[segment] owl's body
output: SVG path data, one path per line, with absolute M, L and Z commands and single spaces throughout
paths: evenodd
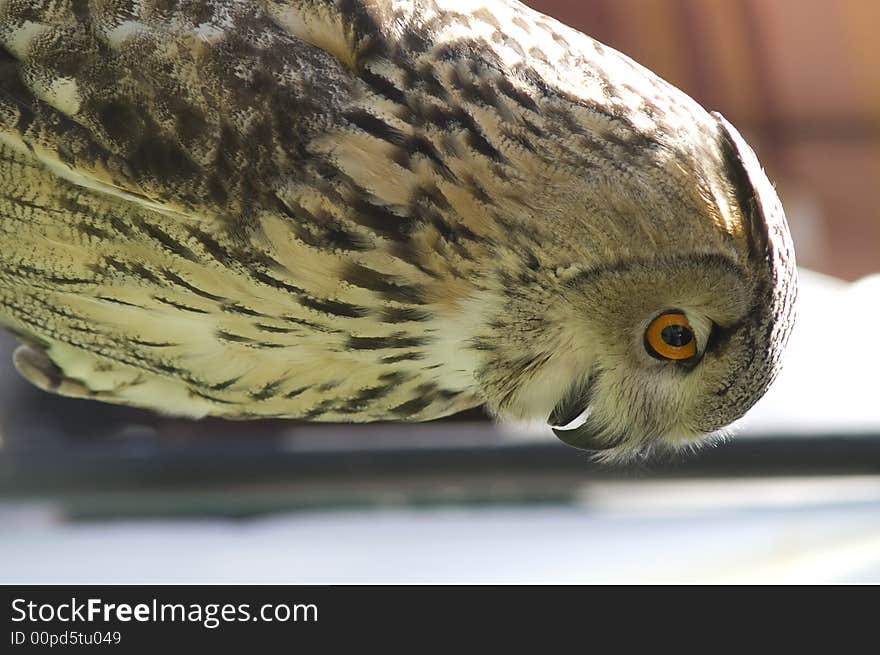
M 661 434 L 675 441 L 718 427 L 746 410 L 772 379 L 790 322 L 793 259 L 778 201 L 738 134 L 672 86 L 605 46 L 515 2 L 269 0 L 46 2 L 0 1 L 0 310 L 0 321 L 27 342 L 15 355 L 19 370 L 38 385 L 63 393 L 193 416 L 292 417 L 323 421 L 426 420 L 485 403 L 499 416 L 546 417 L 567 398 L 615 394 L 616 400 L 594 410 L 608 433 L 632 429 L 631 447 L 642 448 Z M 640 379 L 625 373 L 637 364 L 613 336 L 641 332 L 652 314 L 669 306 L 690 313 L 697 340 L 705 346 L 714 325 L 731 334 L 761 314 L 748 333 L 754 360 L 698 367 L 688 373 L 650 365 Z M 636 396 L 648 385 L 664 390 L 668 378 L 676 415 Z M 712 424 L 704 395 L 727 403 Z M 683 389 L 701 399 L 699 409 L 676 397 Z M 638 406 L 616 425 L 620 402 Z

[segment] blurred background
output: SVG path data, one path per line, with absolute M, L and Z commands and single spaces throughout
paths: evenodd
M 272 421 L 256 423 L 167 419 L 147 412 L 49 396 L 20 381 L 11 366 L 12 338 L 0 335 L 0 582 L 554 583 L 611 582 L 880 582 L 880 352 L 875 343 L 880 312 L 880 177 L 880 4 L 861 0 L 537 0 L 527 3 L 626 53 L 736 124 L 756 149 L 787 210 L 802 271 L 801 314 L 783 372 L 774 387 L 737 428 L 736 439 L 690 456 L 624 468 L 599 467 L 537 425 L 493 426 L 479 409 L 433 424 L 341 426 Z

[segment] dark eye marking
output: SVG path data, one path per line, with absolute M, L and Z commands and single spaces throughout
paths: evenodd
M 708 336 L 704 352 L 705 353 L 713 352 L 717 349 L 721 339 L 722 329 L 717 324 L 713 322 L 709 336 Z

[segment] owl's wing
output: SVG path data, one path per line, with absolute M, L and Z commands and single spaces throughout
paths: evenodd
M 149 208 L 194 220 L 216 220 L 226 216 L 244 217 L 256 207 L 273 208 L 279 204 L 274 191 L 300 174 L 311 140 L 339 124 L 342 107 L 352 96 L 353 75 L 333 54 L 296 36 L 253 2 L 135 3 L 96 3 L 80 11 L 62 2 L 5 3 L 0 16 L 0 140 L 29 150 L 56 174 L 79 185 L 124 198 Z
M 414 133 L 395 83 L 363 65 L 381 30 L 364 2 L 223 0 L 173 3 L 144 0 L 140 2 L 7 2 L 0 10 L 0 319 L 30 342 L 15 360 L 22 373 L 44 388 L 188 414 L 283 415 L 328 420 L 435 417 L 479 402 L 460 385 L 437 378 L 442 356 L 426 351 L 426 321 L 467 294 L 483 257 L 475 252 L 484 243 L 472 229 L 457 231 L 452 221 L 486 211 L 467 194 L 439 194 L 436 184 L 449 174 L 430 140 Z

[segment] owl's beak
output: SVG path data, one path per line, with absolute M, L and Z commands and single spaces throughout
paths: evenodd
M 621 440 L 615 439 L 609 440 L 604 432 L 598 429 L 594 422 L 590 421 L 589 408 L 592 395 L 592 381 L 595 377 L 591 375 L 575 382 L 549 415 L 548 422 L 553 432 L 563 443 L 583 450 L 594 451 L 606 450 L 617 446 Z
M 564 443 L 579 449 L 589 451 L 604 451 L 618 447 L 625 438 L 625 436 L 609 438 L 607 432 L 598 429 L 588 419 L 577 427 L 570 429 L 551 428 L 555 435 Z

